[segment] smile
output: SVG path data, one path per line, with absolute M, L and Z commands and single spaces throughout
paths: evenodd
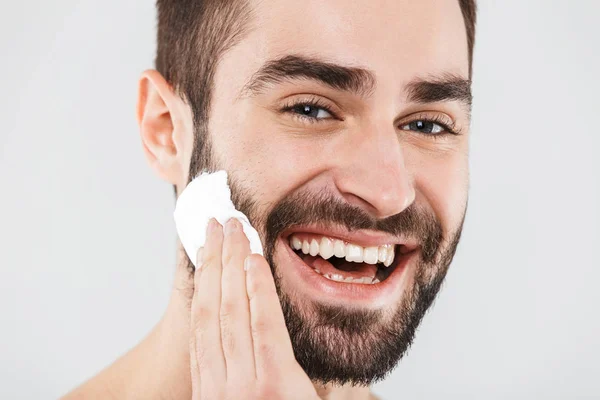
M 309 292 L 323 300 L 331 295 L 333 301 L 367 301 L 371 304 L 389 302 L 391 297 L 396 297 L 402 289 L 406 267 L 418 251 L 419 246 L 414 240 L 402 239 L 388 236 L 375 232 L 358 231 L 350 232 L 333 228 L 323 230 L 314 228 L 298 228 L 285 232 L 282 236 L 282 241 L 292 262 L 296 267 L 286 271 L 286 275 L 290 276 L 292 285 L 300 290 Z M 299 283 L 303 280 L 307 285 Z
M 330 237 L 311 234 L 293 234 L 290 238 L 290 245 L 300 258 L 317 273 L 328 279 L 335 281 L 356 284 L 376 284 L 386 279 L 393 272 L 395 265 L 396 245 L 401 251 L 401 245 L 387 244 L 366 247 L 359 244 L 348 242 Z

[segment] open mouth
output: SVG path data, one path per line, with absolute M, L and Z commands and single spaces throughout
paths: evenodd
M 316 234 L 302 233 L 293 233 L 288 238 L 289 245 L 297 256 L 316 273 L 332 281 L 351 284 L 374 285 L 382 282 L 389 278 L 402 262 L 402 260 L 410 256 L 415 249 L 403 244 L 393 243 L 379 245 L 365 246 L 339 239 Z

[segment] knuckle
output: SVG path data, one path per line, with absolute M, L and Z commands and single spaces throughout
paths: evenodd
M 194 310 L 193 315 L 191 327 L 196 334 L 200 334 L 204 329 L 207 324 L 207 321 L 212 321 L 216 319 L 216 312 L 209 307 L 201 305 Z
M 274 296 L 278 296 L 275 286 L 272 282 L 267 281 L 264 279 L 254 279 L 250 281 L 248 293 L 249 298 L 255 298 L 259 294 L 268 298 L 273 298 Z
M 257 345 L 257 349 L 260 353 L 262 358 L 267 358 L 265 359 L 271 360 L 273 357 L 273 352 L 271 344 L 264 342 L 262 342 L 258 347 Z
M 234 259 L 234 256 L 231 250 L 227 251 L 226 249 L 223 253 L 222 259 L 223 261 L 224 266 L 230 265 L 231 264 L 233 259 Z
M 271 326 L 269 322 L 264 318 L 259 318 L 254 321 L 251 328 L 252 332 L 252 336 L 263 336 L 267 333 L 268 333 L 271 328 Z
M 261 292 L 262 284 L 259 279 L 251 279 L 248 283 L 248 295 L 249 301 L 255 300 L 259 292 L 260 293 Z
M 237 268 L 241 268 L 241 265 L 235 265 L 236 263 L 243 264 L 243 255 L 247 247 L 249 250 L 249 242 L 244 235 L 238 239 L 236 237 L 236 243 L 226 247 L 224 247 L 223 252 L 222 258 L 224 267 Z
M 204 252 L 203 257 L 201 264 L 202 268 L 203 271 L 205 268 L 211 268 L 209 267 L 216 266 L 219 262 L 219 256 L 218 254 L 210 253 L 205 253 Z
M 221 304 L 220 311 L 220 319 L 223 321 L 227 322 L 227 321 L 235 319 L 238 313 L 238 308 L 236 304 L 233 300 L 223 300 Z

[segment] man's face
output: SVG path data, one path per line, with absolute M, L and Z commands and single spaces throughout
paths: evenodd
M 369 384 L 383 378 L 395 365 L 410 344 L 417 325 L 439 289 L 459 238 L 467 202 L 469 101 L 468 96 L 468 53 L 464 22 L 457 0 L 317 1 L 272 0 L 255 3 L 250 33 L 223 56 L 216 70 L 208 130 L 212 167 L 229 171 L 234 200 L 261 234 L 274 275 L 297 359 L 313 381 Z

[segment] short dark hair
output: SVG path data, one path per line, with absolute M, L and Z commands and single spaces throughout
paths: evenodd
M 194 147 L 190 168 L 190 180 L 200 171 L 203 158 L 205 158 L 203 134 L 207 127 L 212 91 L 213 80 L 218 60 L 225 51 L 235 45 L 248 31 L 252 15 L 252 9 L 247 0 L 156 0 L 158 18 L 157 37 L 157 48 L 155 67 L 179 95 L 190 105 L 193 114 L 195 130 L 194 137 Z M 476 0 L 458 0 L 460 5 L 466 27 L 469 56 L 469 72 L 471 75 L 476 19 Z
M 468 45 L 469 57 L 469 78 L 472 74 L 473 54 L 475 41 L 475 34 L 477 11 L 477 7 L 476 0 L 459 0 L 459 2 L 461 9 L 466 28 L 467 41 Z
M 213 81 L 217 63 L 223 53 L 237 43 L 244 35 L 249 27 L 251 9 L 246 0 L 157 0 L 157 48 L 155 67 L 181 98 L 189 104 L 193 113 L 194 131 L 194 145 L 190 168 L 190 181 L 203 167 L 203 160 L 206 156 L 204 134 L 207 128 Z M 173 188 L 177 197 L 177 187 Z

